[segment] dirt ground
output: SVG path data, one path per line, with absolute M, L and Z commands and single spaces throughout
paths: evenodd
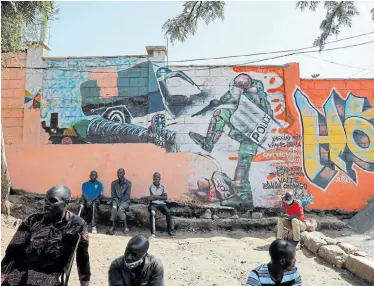
M 247 233 L 243 231 L 229 231 L 201 233 L 183 232 L 176 233 L 176 238 L 170 239 L 164 234 L 158 234 L 157 238 L 151 241 L 149 253 L 158 257 L 162 260 L 165 270 L 165 285 L 212 285 L 221 286 L 228 285 L 232 286 L 245 284 L 249 272 L 258 265 L 269 261 L 268 246 L 274 238 L 274 234 L 270 232 L 255 232 Z M 303 284 L 312 286 L 321 285 L 357 285 L 368 286 L 371 285 L 344 270 L 333 268 L 303 248 L 297 252 L 297 265 L 302 275 Z M 102 234 L 106 229 L 99 229 L 99 234 L 90 234 L 90 244 L 89 248 L 92 274 L 91 285 L 107 285 L 107 271 L 113 259 L 121 256 L 130 237 L 121 235 L 109 236 Z M 12 225 L 14 220 L 2 218 L 2 256 L 6 248 L 16 229 Z M 74 265 L 69 285 L 78 286 L 77 271 Z M 149 235 L 147 231 L 138 229 L 131 229 L 131 235 L 141 234 Z

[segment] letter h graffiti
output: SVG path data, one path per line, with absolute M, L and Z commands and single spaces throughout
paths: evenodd
M 306 95 L 301 90 L 297 89 L 294 95 L 295 100 L 301 120 L 303 139 L 303 165 L 305 174 L 310 182 L 322 189 L 325 190 L 337 173 L 341 170 L 356 184 L 358 183 L 356 171 L 351 167 L 355 164 L 362 169 L 369 172 L 374 172 L 374 109 L 366 98 L 354 96 L 351 92 L 345 100 L 341 98 L 337 91 L 332 90 L 328 98 L 323 105 L 324 115 L 313 106 Z

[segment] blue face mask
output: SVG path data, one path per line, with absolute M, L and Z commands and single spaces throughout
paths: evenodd
M 293 202 L 292 198 L 291 200 L 286 200 L 285 203 L 289 205 L 291 205 Z

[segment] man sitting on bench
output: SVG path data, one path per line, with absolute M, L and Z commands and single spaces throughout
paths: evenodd
M 90 176 L 89 175 L 90 180 L 82 184 L 82 199 L 84 207 L 84 213 L 88 218 L 89 223 L 91 223 L 92 229 L 92 233 L 96 234 L 97 232 L 96 226 L 99 212 L 99 206 L 103 191 L 103 187 L 101 182 L 97 180 L 98 176 L 97 171 L 91 171 Z
M 168 233 L 170 236 L 174 236 L 172 229 L 172 217 L 169 210 L 166 205 L 167 195 L 166 187 L 160 183 L 161 177 L 157 171 L 153 176 L 153 184 L 150 184 L 148 188 L 149 192 L 149 199 L 150 203 L 149 207 L 150 217 L 151 239 L 155 237 L 155 218 L 157 210 L 158 210 L 166 216 Z

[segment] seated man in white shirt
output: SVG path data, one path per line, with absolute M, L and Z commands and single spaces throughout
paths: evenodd
M 151 238 L 155 238 L 155 218 L 157 210 L 158 210 L 166 216 L 167 222 L 167 226 L 168 234 L 173 237 L 174 235 L 172 231 L 172 217 L 168 208 L 166 205 L 167 198 L 167 194 L 166 187 L 160 183 L 161 177 L 157 171 L 153 176 L 153 184 L 149 184 L 149 195 L 150 193 L 149 199 L 150 203 L 149 207 L 150 215 L 150 220 Z

